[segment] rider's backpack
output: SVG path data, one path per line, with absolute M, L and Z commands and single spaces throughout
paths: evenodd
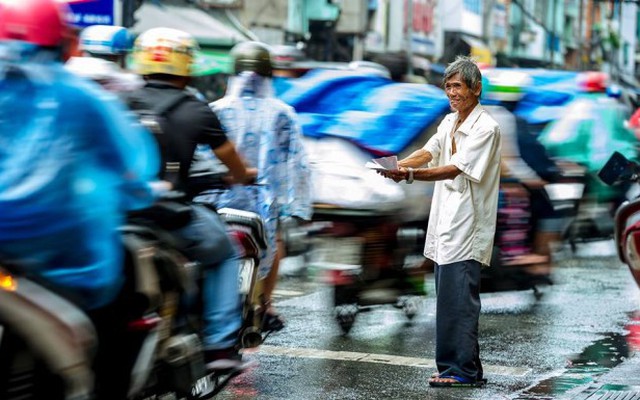
M 142 106 L 135 100 L 129 102 L 131 109 L 135 112 L 140 123 L 150 131 L 154 136 L 160 148 L 161 156 L 161 170 L 159 175 L 160 179 L 171 182 L 175 187 L 180 184 L 181 176 L 184 176 L 185 171 L 181 171 L 180 159 L 177 153 L 177 147 L 172 138 L 171 129 L 176 129 L 170 125 L 170 114 L 176 107 L 186 100 L 192 97 L 189 93 L 181 92 L 176 94 L 169 96 L 156 104 L 152 108 Z

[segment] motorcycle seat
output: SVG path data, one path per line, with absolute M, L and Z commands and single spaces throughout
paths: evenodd
M 249 228 L 253 237 L 259 246 L 263 250 L 267 248 L 267 244 L 265 240 L 265 235 L 266 235 L 263 221 L 260 215 L 256 213 L 248 211 L 230 208 L 225 207 L 217 210 L 218 213 L 223 220 L 229 225 L 240 225 Z

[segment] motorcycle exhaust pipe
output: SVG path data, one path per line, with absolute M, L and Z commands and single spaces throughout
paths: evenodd
M 240 337 L 241 343 L 243 348 L 253 348 L 257 347 L 262 344 L 263 340 L 260 330 L 254 327 L 247 327 L 241 334 L 241 339 Z

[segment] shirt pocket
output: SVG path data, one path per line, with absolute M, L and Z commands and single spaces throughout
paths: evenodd
M 444 181 L 444 186 L 446 190 L 459 193 L 463 193 L 467 189 L 468 185 L 468 179 L 464 178 L 464 174 L 459 174 L 453 179 Z

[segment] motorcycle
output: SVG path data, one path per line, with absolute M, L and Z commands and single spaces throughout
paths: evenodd
M 534 231 L 536 223 L 533 210 L 534 204 L 538 207 L 548 207 L 547 213 L 554 216 L 555 224 L 561 225 L 555 228 L 559 231 L 557 239 L 567 239 L 578 212 L 584 189 L 583 176 L 581 169 L 570 173 L 563 173 L 558 182 L 545 184 L 542 188 L 530 189 L 517 180 L 505 178 L 501 181 L 495 243 L 491 265 L 483 269 L 481 275 L 481 292 L 494 292 L 514 290 L 533 290 L 535 297 L 540 299 L 541 293 L 538 287 L 553 284 L 551 277 L 551 254 L 536 254 L 533 237 L 542 233 Z
M 113 304 L 97 312 L 85 312 L 72 303 L 60 290 L 16 265 L 0 264 L 0 398 L 8 400 L 19 399 L 61 399 L 65 400 L 106 399 L 208 399 L 220 392 L 231 379 L 243 372 L 245 366 L 213 371 L 206 369 L 199 333 L 201 322 L 196 298 L 201 271 L 199 265 L 184 256 L 170 230 L 188 221 L 191 209 L 184 202 L 165 199 L 148 209 L 131 214 L 127 223 L 121 230 L 125 253 L 125 286 Z M 243 296 L 243 324 L 239 339 L 244 347 L 255 347 L 264 341 L 260 308 L 253 303 L 259 296 L 259 286 L 255 270 L 258 251 L 263 248 L 264 237 L 259 218 L 236 210 L 223 210 L 222 215 L 244 248 L 242 271 L 239 276 L 240 290 Z
M 617 208 L 614 215 L 614 238 L 619 259 L 628 266 L 635 282 L 640 288 L 640 197 L 635 197 L 621 203 Z M 633 161 L 629 160 L 619 152 L 614 152 L 598 173 L 598 178 L 607 185 L 611 186 L 621 184 L 636 183 L 640 183 L 640 165 Z
M 307 255 L 309 268 L 321 271 L 320 281 L 333 287 L 333 301 L 335 317 L 343 333 L 348 335 L 354 324 L 358 313 L 372 310 L 376 306 L 391 304 L 397 308 L 402 309 L 408 319 L 413 319 L 419 310 L 422 298 L 426 293 L 424 283 L 425 270 L 421 268 L 421 264 L 406 263 L 405 258 L 421 240 L 421 234 L 415 233 L 416 229 L 402 227 L 397 223 L 397 211 L 382 212 L 378 210 L 361 210 L 338 208 L 327 205 L 315 204 L 313 220 L 306 228 L 310 244 L 310 254 Z

